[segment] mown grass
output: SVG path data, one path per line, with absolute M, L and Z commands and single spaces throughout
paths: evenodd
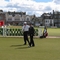
M 49 28 L 47 29 L 49 36 L 60 36 L 60 28 Z
M 11 28 L 12 30 L 12 28 L 17 29 L 21 29 L 23 27 L 21 26 L 17 26 L 9 25 L 11 26 L 7 26 L 7 28 Z
M 28 45 L 28 43 L 25 47 L 23 44 L 23 38 L 17 37 L 11 37 L 13 38 L 9 37 L 10 38 L 6 37 L 0 37 L 0 60 L 60 60 L 60 38 L 47 38 L 43 39 L 35 38 L 34 37 L 35 47 L 33 47 L 29 48 Z

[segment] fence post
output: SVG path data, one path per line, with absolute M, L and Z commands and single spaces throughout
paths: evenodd
M 6 35 L 6 26 L 2 26 L 3 32 L 3 37 L 7 36 Z
M 38 29 L 38 35 L 39 37 L 42 36 L 42 30 L 40 26 Z

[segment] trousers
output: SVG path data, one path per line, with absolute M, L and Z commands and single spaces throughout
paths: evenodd
M 28 33 L 28 31 L 26 31 L 22 34 L 24 35 L 24 44 L 27 44 L 27 41 L 29 45 Z
M 35 46 L 33 38 L 33 35 L 30 35 L 30 46 Z

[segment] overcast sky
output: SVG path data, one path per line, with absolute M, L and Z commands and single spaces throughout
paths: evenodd
M 14 11 L 18 12 L 16 11 L 20 12 L 23 11 L 21 12 L 25 12 L 29 15 L 31 15 L 35 14 L 36 16 L 40 16 L 42 13 L 47 12 L 52 12 L 52 10 L 59 11 L 60 11 L 60 0 L 0 0 L 0 9 L 2 9 L 2 10 L 7 12 L 10 11 Z

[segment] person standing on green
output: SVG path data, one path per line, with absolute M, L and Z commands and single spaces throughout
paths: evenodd
M 27 25 L 27 22 L 24 22 L 24 24 L 22 28 L 24 40 L 24 45 L 28 44 L 27 43 L 27 41 L 29 45 L 28 35 L 29 27 L 29 25 Z
M 31 48 L 31 46 L 34 47 L 35 46 L 34 39 L 33 41 L 34 31 L 35 31 L 33 25 L 32 27 L 32 23 L 30 23 L 29 31 L 30 39 L 30 43 L 29 43 Z

